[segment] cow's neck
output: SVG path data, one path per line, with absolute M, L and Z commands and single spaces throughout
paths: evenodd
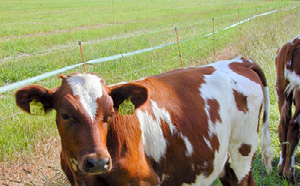
M 109 176 L 111 177 L 110 181 L 115 185 L 121 185 L 128 184 L 139 185 L 142 183 L 146 182 L 152 185 L 158 185 L 158 176 L 150 165 L 148 160 L 146 159 L 142 136 L 137 116 L 135 115 L 118 115 L 113 117 L 110 124 L 110 128 L 108 132 L 107 139 L 107 147 L 111 156 L 113 165 L 113 170 Z M 123 179 L 126 178 L 126 180 Z
M 141 136 L 141 132 L 136 115 L 120 115 L 116 114 L 112 119 L 110 123 L 110 127 L 107 138 L 107 146 L 110 153 L 112 157 L 112 159 L 128 158 L 132 156 L 137 156 L 136 151 L 139 147 L 141 145 L 139 145 L 142 139 Z

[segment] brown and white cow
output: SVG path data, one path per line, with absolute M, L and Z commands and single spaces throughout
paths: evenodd
M 135 81 L 106 86 L 102 78 L 92 74 L 80 73 L 65 76 L 61 76 L 62 82 L 61 86 L 51 90 L 35 85 L 30 85 L 20 89 L 16 93 L 16 102 L 25 111 L 29 111 L 29 104 L 33 99 L 43 103 L 46 111 L 53 108 L 57 111 L 56 120 L 62 143 L 61 165 L 72 185 L 201 185 L 206 186 L 212 183 L 218 177 L 224 185 L 256 185 L 251 172 L 251 164 L 258 145 L 258 133 L 260 113 L 264 105 L 264 113 L 262 131 L 262 149 L 263 159 L 268 171 L 271 169 L 272 153 L 270 136 L 268 131 L 269 111 L 269 100 L 268 89 L 265 77 L 260 67 L 253 61 L 239 57 L 231 60 L 221 61 L 206 66 L 177 70 Z M 118 106 L 125 101 L 129 97 L 136 108 L 132 115 L 120 115 Z
M 300 109 L 300 35 L 292 40 L 281 47 L 276 53 L 275 59 L 276 71 L 276 90 L 280 115 L 280 123 L 278 128 L 279 132 L 279 138 L 281 145 L 281 155 L 280 160 L 278 166 L 278 171 L 279 175 L 286 177 L 290 182 L 294 183 L 294 167 L 295 155 L 299 139 Z M 295 106 L 295 111 L 292 117 L 292 107 L 293 103 Z

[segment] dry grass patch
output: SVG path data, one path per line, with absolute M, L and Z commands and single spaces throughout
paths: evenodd
M 36 145 L 33 150 L 31 154 L 19 152 L 14 153 L 11 157 L 4 157 L 4 161 L 0 162 L 0 184 L 5 185 L 62 185 L 67 185 L 68 182 L 60 166 L 60 154 L 61 148 L 60 139 L 58 138 L 49 137 Z

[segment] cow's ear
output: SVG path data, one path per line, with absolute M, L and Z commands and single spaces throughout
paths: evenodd
M 34 99 L 36 103 L 37 102 L 41 102 L 43 104 L 45 112 L 52 110 L 54 106 L 54 94 L 57 89 L 58 88 L 55 88 L 51 90 L 49 90 L 43 87 L 36 85 L 31 85 L 18 89 L 15 94 L 16 104 L 23 110 L 29 113 L 30 113 L 30 104 Z
M 135 105 L 135 108 L 137 108 L 146 102 L 148 98 L 148 89 L 142 85 L 131 83 L 128 84 L 123 84 L 112 87 L 109 91 L 109 93 L 113 100 L 114 106 L 114 108 L 118 108 L 120 104 L 124 102 L 124 100 L 130 98 L 131 102 Z

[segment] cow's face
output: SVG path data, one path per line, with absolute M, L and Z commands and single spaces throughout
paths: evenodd
M 89 74 L 74 74 L 69 76 L 61 76 L 62 80 L 61 86 L 51 90 L 35 85 L 30 85 L 21 89 L 16 92 L 16 99 L 17 105 L 21 107 L 25 111 L 29 112 L 29 103 L 34 99 L 44 105 L 46 111 L 53 108 L 57 111 L 56 118 L 57 127 L 61 138 L 62 146 L 62 152 L 68 165 L 74 172 L 78 172 L 86 174 L 98 174 L 111 170 L 111 158 L 106 146 L 106 137 L 108 130 L 108 120 L 113 111 L 113 103 L 112 98 L 108 95 L 106 86 L 103 79 L 95 75 Z
M 53 108 L 57 111 L 56 118 L 57 127 L 61 138 L 62 146 L 62 152 L 67 165 L 75 172 L 86 174 L 100 174 L 109 171 L 112 167 L 112 161 L 106 145 L 107 135 L 109 128 L 109 120 L 113 113 L 124 100 L 130 97 L 134 105 L 138 107 L 144 103 L 148 97 L 148 92 L 145 87 L 133 84 L 119 85 L 110 88 L 106 87 L 104 80 L 96 75 L 88 74 L 75 74 L 67 76 L 61 76 L 62 80 L 61 86 L 51 90 L 36 85 L 32 85 L 19 89 L 16 93 L 16 99 L 17 105 L 29 113 L 29 103 L 34 99 L 38 102 L 42 102 L 46 111 Z
M 108 95 L 106 86 L 102 78 L 95 75 L 87 74 L 75 74 L 66 77 L 62 77 L 63 81 L 61 86 L 56 93 L 56 102 L 55 109 L 57 110 L 56 121 L 59 133 L 61 137 L 63 151 L 69 159 L 71 165 L 74 171 L 79 171 L 88 174 L 97 174 L 105 172 L 111 169 L 111 159 L 106 146 L 106 137 L 108 130 L 108 121 L 113 111 L 113 103 L 112 98 Z

